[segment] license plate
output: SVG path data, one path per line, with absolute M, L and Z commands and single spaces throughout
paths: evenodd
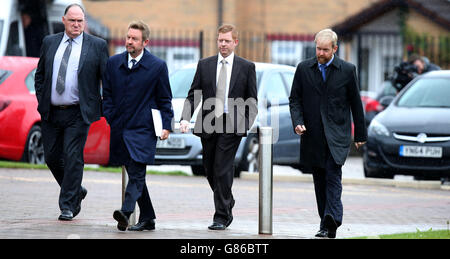
M 405 157 L 416 157 L 435 158 L 441 158 L 442 156 L 442 147 L 421 146 L 414 146 L 402 145 L 401 147 L 400 145 L 399 155 Z
M 180 138 L 176 138 L 170 137 L 168 139 L 164 140 L 162 140 L 158 139 L 157 142 L 156 148 L 165 149 L 183 149 L 185 148 L 185 144 L 184 139 Z

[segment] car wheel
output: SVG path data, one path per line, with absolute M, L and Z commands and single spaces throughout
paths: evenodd
M 198 176 L 205 176 L 206 174 L 206 173 L 204 169 L 203 165 L 191 165 L 191 168 L 193 175 Z
M 43 164 L 45 163 L 43 143 L 41 129 L 42 128 L 38 125 L 34 125 L 29 132 L 25 146 L 24 152 L 22 160 L 29 163 L 36 164 Z
M 255 173 L 259 171 L 258 167 L 259 161 L 258 163 L 259 153 L 259 142 L 258 135 L 254 134 L 250 134 L 252 135 L 249 135 L 246 142 L 244 151 L 242 159 L 237 169 L 239 172 L 243 171 L 247 171 L 251 173 Z

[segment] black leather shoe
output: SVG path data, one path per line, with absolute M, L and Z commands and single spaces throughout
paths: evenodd
M 73 213 L 73 217 L 76 217 L 79 213 L 81 210 L 81 204 L 82 200 L 84 200 L 86 196 L 88 191 L 87 190 L 87 189 L 82 186 L 81 185 L 81 189 L 78 203 L 76 208 Z
M 322 238 L 328 237 L 328 231 L 324 229 L 320 229 L 322 230 L 319 230 L 315 236 L 315 237 Z
M 328 232 L 328 238 L 335 238 L 336 236 L 337 224 L 334 219 L 331 215 L 326 215 L 324 219 L 324 226 L 327 228 Z
M 215 222 L 213 222 L 213 224 L 209 226 L 208 225 L 208 229 L 213 230 L 225 230 L 227 226 L 221 223 Z
M 128 228 L 129 231 L 137 231 L 150 230 L 154 230 L 155 228 L 155 221 L 152 219 L 147 221 L 139 222 L 135 225 Z
M 113 214 L 113 218 L 118 222 L 117 229 L 121 231 L 126 231 L 127 228 L 129 224 L 129 220 L 127 216 L 120 210 L 115 210 Z
M 62 210 L 60 215 L 58 219 L 58 220 L 67 221 L 71 221 L 73 219 L 73 215 L 72 211 L 68 210 L 64 209 L 66 210 Z

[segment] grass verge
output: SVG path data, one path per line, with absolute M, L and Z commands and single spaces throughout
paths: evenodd
M 449 229 L 445 230 L 434 230 L 430 229 L 426 231 L 422 231 L 418 230 L 415 232 L 408 233 L 390 234 L 376 236 L 364 237 L 357 237 L 352 239 L 450 239 L 450 231 Z
M 0 161 L 0 168 L 26 169 L 48 169 L 48 167 L 44 164 L 33 164 L 21 162 L 7 161 Z M 97 167 L 91 167 L 87 166 L 83 169 L 86 171 L 105 172 L 117 173 L 121 173 L 123 168 L 119 167 L 105 167 L 101 166 Z M 158 175 L 172 175 L 187 176 L 189 175 L 185 172 L 177 170 L 175 171 L 165 171 L 147 170 L 147 174 Z

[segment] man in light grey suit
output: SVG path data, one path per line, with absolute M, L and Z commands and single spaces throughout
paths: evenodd
M 81 202 L 87 194 L 87 190 L 81 186 L 84 165 L 83 152 L 90 124 L 100 119 L 101 113 L 101 106 L 100 81 L 109 56 L 106 41 L 83 32 L 85 27 L 85 12 L 81 5 L 73 4 L 66 8 L 62 21 L 65 27 L 65 32 L 45 37 L 42 44 L 39 62 L 35 76 L 35 86 L 38 103 L 38 110 L 41 116 L 43 144 L 46 163 L 60 186 L 59 206 L 61 210 L 60 220 L 71 220 L 81 211 Z

